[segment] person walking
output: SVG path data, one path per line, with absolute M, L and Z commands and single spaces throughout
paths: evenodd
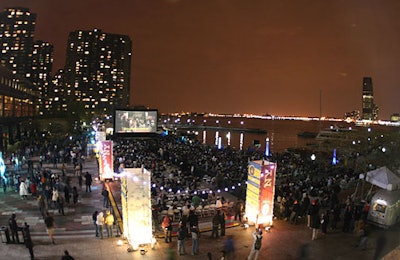
M 91 192 L 92 178 L 91 174 L 88 172 L 86 172 L 85 177 L 86 192 Z
M 105 223 L 107 231 L 107 236 L 110 237 L 108 238 L 113 237 L 113 232 L 114 218 L 113 214 L 109 211 L 111 210 L 107 210 L 105 219 Z
M 234 243 L 232 235 L 228 235 L 225 241 L 224 242 L 224 250 L 226 254 L 227 259 L 234 259 L 234 254 L 235 250 Z
M 37 199 L 38 207 L 38 208 L 43 219 L 45 219 L 46 205 L 45 200 L 43 195 L 39 195 Z
M 22 228 L 24 240 L 25 245 L 28 249 L 30 254 L 30 258 L 33 259 L 34 259 L 33 244 L 30 233 L 29 226 L 25 221 L 24 226 L 23 228 Z
M 185 255 L 186 253 L 185 240 L 188 232 L 187 229 L 186 225 L 183 225 L 181 221 L 178 225 L 178 254 L 181 255 Z
M 17 231 L 19 230 L 18 223 L 17 225 L 16 218 L 16 214 L 13 213 L 10 218 L 9 221 L 9 227 L 11 232 L 11 236 L 13 243 L 20 243 Z
M 200 232 L 197 226 L 193 226 L 191 229 L 192 245 L 192 255 L 196 255 L 199 254 L 199 244 Z
M 64 207 L 65 201 L 64 197 L 60 194 L 59 194 L 57 202 L 58 206 L 58 212 L 64 216 L 65 216 L 64 211 Z
M 95 228 L 95 237 L 98 237 L 99 236 L 97 223 L 97 219 L 98 211 L 96 211 L 92 214 L 92 218 Z
M 70 255 L 68 250 L 66 250 L 65 249 L 64 254 L 61 258 L 61 260 L 74 260 L 74 258 Z
M 100 237 L 100 239 L 103 239 L 103 226 L 105 222 L 104 218 L 104 214 L 103 212 L 99 212 L 99 214 L 97 216 L 96 222 L 98 230 L 98 233 Z
M 46 217 L 44 221 L 45 223 L 47 232 L 51 240 L 52 244 L 55 244 L 54 236 L 55 222 L 54 218 L 51 216 L 49 212 L 47 212 L 46 215 Z
M 57 203 L 59 195 L 58 190 L 57 191 L 56 187 L 53 187 L 51 200 L 53 205 L 56 210 L 58 207 Z
M 261 229 L 256 229 L 255 233 L 254 231 L 253 234 L 253 238 L 254 240 L 252 248 L 249 255 L 247 259 L 250 260 L 252 259 L 257 260 L 262 246 L 262 240 L 263 238 Z

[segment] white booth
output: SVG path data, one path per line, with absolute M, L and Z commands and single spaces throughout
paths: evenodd
M 371 200 L 370 207 L 368 215 L 368 220 L 380 226 L 389 227 L 399 222 L 400 222 L 400 176 L 399 176 L 391 171 L 386 167 L 382 167 L 366 173 L 366 175 L 360 174 L 360 179 L 364 179 L 372 184 L 377 186 L 381 189 L 376 192 L 373 196 Z

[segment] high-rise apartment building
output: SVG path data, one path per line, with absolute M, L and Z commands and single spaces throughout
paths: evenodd
M 49 43 L 41 41 L 34 41 L 34 37 L 36 18 L 36 14 L 30 12 L 28 8 L 20 7 L 10 7 L 5 9 L 0 15 L 0 65 L 7 67 L 15 74 L 24 77 L 32 82 L 32 87 L 39 92 L 37 104 L 42 115 L 43 113 L 44 103 L 48 95 L 53 59 L 53 46 Z
M 378 116 L 378 108 L 375 104 L 374 102 L 373 89 L 372 78 L 370 77 L 364 77 L 363 79 L 362 100 L 362 119 L 365 120 L 376 120 Z
M 49 96 L 50 87 L 51 79 L 51 75 L 53 60 L 53 45 L 47 42 L 41 41 L 35 41 L 33 45 L 32 58 L 32 63 L 30 79 L 36 85 L 39 92 L 40 96 L 39 104 L 41 104 L 40 111 L 42 115 L 45 109 L 44 105 Z
M 130 74 L 132 43 L 129 36 L 116 34 L 104 33 L 101 30 L 95 29 L 91 31 L 84 31 L 80 30 L 72 32 L 69 35 L 66 55 L 65 74 L 66 93 L 70 93 L 73 98 L 71 104 L 71 109 L 76 108 L 84 108 L 86 114 L 112 115 L 114 108 L 126 108 L 129 104 L 130 80 Z
M 68 111 L 68 104 L 69 100 L 74 100 L 71 91 L 66 87 L 67 85 L 65 81 L 65 75 L 64 70 L 60 69 L 55 74 L 52 79 L 51 87 L 51 91 L 49 91 L 47 98 L 45 101 L 44 106 L 46 111 L 52 114 L 60 114 L 64 113 Z
M 28 8 L 18 7 L 4 8 L 4 12 L 0 13 L 0 64 L 11 69 L 14 74 L 18 74 L 29 79 L 31 75 L 32 57 L 34 32 L 35 30 L 36 14 L 30 12 Z

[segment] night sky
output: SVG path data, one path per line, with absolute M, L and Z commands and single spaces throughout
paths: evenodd
M 362 78 L 368 76 L 373 78 L 375 102 L 379 108 L 379 119 L 388 119 L 392 113 L 400 113 L 399 93 L 400 69 L 400 1 L 396 0 L 335 0 L 149 0 L 1 0 L 0 8 L 18 6 L 29 7 L 32 12 L 37 14 L 36 34 L 34 39 L 47 41 L 55 45 L 54 71 L 63 67 L 65 60 L 66 45 L 69 32 L 77 30 L 91 30 L 96 27 L 104 32 L 129 35 L 133 42 L 131 90 L 131 104 L 156 108 L 163 113 L 178 112 L 243 113 L 306 116 L 320 116 L 320 92 L 322 97 L 322 116 L 342 118 L 344 113 L 361 109 L 362 89 Z

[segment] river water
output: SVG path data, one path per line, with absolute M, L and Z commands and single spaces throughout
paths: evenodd
M 307 138 L 298 134 L 304 132 L 317 133 L 322 130 L 326 130 L 333 127 L 343 129 L 352 129 L 352 131 L 365 131 L 366 127 L 355 126 L 355 124 L 342 121 L 308 120 L 270 119 L 235 117 L 186 116 L 174 117 L 162 117 L 163 123 L 174 123 L 175 126 L 179 126 L 188 133 L 196 135 L 198 140 L 206 144 L 225 147 L 229 146 L 235 149 L 259 149 L 264 152 L 268 143 L 270 153 L 279 153 L 288 148 L 300 148 L 314 145 L 318 142 L 313 138 Z M 380 126 L 371 126 L 377 128 L 383 128 Z

